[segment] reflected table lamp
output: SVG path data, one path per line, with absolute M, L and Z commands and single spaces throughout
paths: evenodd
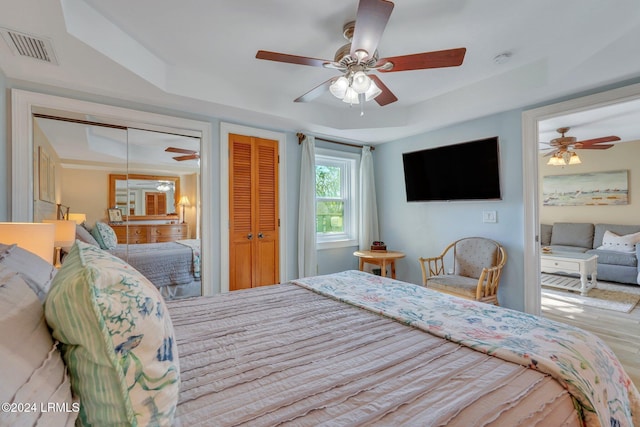
M 181 196 L 178 204 L 181 206 L 182 206 L 182 222 L 184 225 L 185 221 L 185 207 L 189 207 L 191 205 L 187 196 Z
M 52 263 L 54 252 L 55 228 L 54 224 L 32 223 L 4 222 L 0 224 L 0 242 L 6 244 L 17 244 L 17 246 L 39 256 L 49 263 Z
M 72 246 L 75 240 L 76 222 L 67 220 L 43 220 L 44 223 L 52 223 L 55 227 L 55 260 L 54 264 L 56 268 L 61 268 L 61 252 L 62 248 L 68 248 Z
M 76 224 L 81 225 L 85 223 L 86 221 L 86 214 L 82 213 L 69 213 L 68 215 L 68 219 L 75 222 Z

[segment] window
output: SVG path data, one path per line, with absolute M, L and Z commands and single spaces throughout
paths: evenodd
M 316 148 L 316 221 L 317 243 L 319 249 L 353 246 L 358 246 L 358 209 L 359 205 L 358 192 L 358 176 L 360 156 L 357 154 Z

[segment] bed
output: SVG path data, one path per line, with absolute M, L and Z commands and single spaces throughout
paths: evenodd
M 180 298 L 201 295 L 200 256 L 200 239 L 183 239 L 175 241 L 155 243 L 129 244 L 119 244 L 116 233 L 110 225 L 99 220 L 91 230 L 87 229 L 85 225 L 76 225 L 76 240 L 99 247 L 127 262 L 135 268 L 152 282 L 166 299 Z
M 106 249 L 112 254 L 126 261 L 144 275 L 158 288 L 165 299 L 174 299 L 201 295 L 200 268 L 200 241 L 196 239 L 186 239 L 172 242 L 137 244 L 119 244 L 113 249 Z
M 566 426 L 593 425 L 634 425 L 630 413 L 640 411 L 638 392 L 606 345 L 588 332 L 511 310 L 463 300 L 409 284 L 356 271 L 352 271 L 214 297 L 171 301 L 168 305 L 176 331 L 182 373 L 180 398 L 176 418 L 178 425 L 267 425 L 421 425 Z
M 59 421 L 46 425 L 92 424 L 206 426 L 338 425 L 627 426 L 639 425 L 640 395 L 609 348 L 595 336 L 579 329 L 504 308 L 463 300 L 418 286 L 357 271 L 300 279 L 292 282 L 207 297 L 165 301 L 153 284 L 128 264 L 95 246 L 76 242 L 58 273 L 49 265 L 34 270 L 34 261 L 10 263 L 12 251 L 0 259 L 0 329 L 4 333 L 0 349 L 3 402 L 21 402 L 34 395 L 42 402 L 57 402 L 70 410 L 35 414 L 41 418 L 58 416 Z M 0 414 L 0 423 L 18 417 L 35 415 L 14 413 Z M 55 372 L 39 379 L 46 364 Z M 10 271 L 29 264 L 29 271 L 16 274 Z M 17 361 L 27 358 L 32 361 L 31 370 Z M 37 295 L 45 296 L 44 314 Z M 51 280 L 50 289 L 37 283 Z M 16 283 L 21 276 L 28 284 Z

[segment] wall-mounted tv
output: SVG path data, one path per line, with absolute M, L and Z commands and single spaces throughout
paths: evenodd
M 498 136 L 484 139 L 422 150 L 403 154 L 403 159 L 406 193 L 407 201 L 442 201 L 465 200 L 492 200 L 501 199 L 499 148 Z

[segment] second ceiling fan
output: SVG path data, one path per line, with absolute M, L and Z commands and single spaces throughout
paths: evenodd
M 177 161 L 193 160 L 197 160 L 200 158 L 200 154 L 198 151 L 187 149 L 175 147 L 168 147 L 164 150 L 167 152 L 182 154 L 181 156 L 176 156 L 172 158 Z
M 393 2 L 386 0 L 360 0 L 355 21 L 349 22 L 343 27 L 343 34 L 349 42 L 336 51 L 334 61 L 261 50 L 257 51 L 256 58 L 266 60 L 295 64 L 329 68 L 341 71 L 343 75 L 334 77 L 322 83 L 293 101 L 298 102 L 309 102 L 328 91 L 338 98 L 350 104 L 358 104 L 374 99 L 381 106 L 393 103 L 398 99 L 379 77 L 368 72 L 375 70 L 382 73 L 458 66 L 462 64 L 467 48 L 460 48 L 383 58 L 379 58 L 377 48 L 394 6 Z

